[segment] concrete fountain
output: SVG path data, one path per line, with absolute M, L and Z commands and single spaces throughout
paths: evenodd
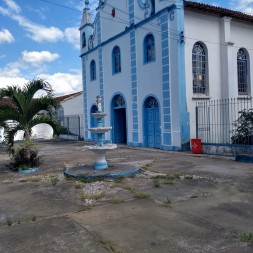
M 103 140 L 103 135 L 108 131 L 112 130 L 112 126 L 103 126 L 102 120 L 108 115 L 102 111 L 102 97 L 99 95 L 96 100 L 97 108 L 99 110 L 91 115 L 97 120 L 97 126 L 87 129 L 92 133 L 97 135 L 97 143 L 94 145 L 86 145 L 83 147 L 84 151 L 90 150 L 96 154 L 96 159 L 94 165 L 67 166 L 65 166 L 66 168 L 64 175 L 69 178 L 80 179 L 85 179 L 108 178 L 113 178 L 126 177 L 131 176 L 139 172 L 139 168 L 134 167 L 130 165 L 124 164 L 112 164 L 108 165 L 105 156 L 106 152 L 110 150 L 115 150 L 118 145 L 110 143 L 105 144 Z

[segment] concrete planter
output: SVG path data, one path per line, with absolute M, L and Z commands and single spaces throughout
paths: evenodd
M 18 170 L 18 174 L 30 174 L 34 173 L 38 171 L 38 168 L 29 168 L 31 169 L 23 170 Z

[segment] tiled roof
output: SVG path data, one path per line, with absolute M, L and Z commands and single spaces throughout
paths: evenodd
M 13 101 L 7 98 L 0 98 L 0 103 L 9 105 L 14 106 L 15 106 L 15 103 L 13 102 L 11 102 Z
M 184 5 L 186 9 L 195 10 L 197 10 L 201 12 L 210 13 L 218 15 L 222 17 L 226 16 L 237 19 L 250 22 L 253 22 L 253 16 L 248 14 L 243 13 L 241 12 L 228 9 L 211 5 L 196 2 L 188 1 L 184 1 Z
M 80 95 L 82 94 L 82 91 L 81 91 L 79 92 L 78 92 L 70 94 L 57 97 L 56 98 L 59 102 L 63 102 L 64 101 Z

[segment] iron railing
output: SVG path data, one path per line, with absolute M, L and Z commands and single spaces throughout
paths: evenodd
M 253 98 L 233 98 L 231 99 L 227 99 L 197 102 L 196 107 L 196 137 L 202 139 L 202 143 L 227 144 L 246 144 L 253 145 Z
M 58 117 L 58 119 L 60 122 L 62 127 L 61 132 L 61 134 L 74 135 L 78 136 L 78 138 L 79 140 L 83 138 L 83 115 L 68 115 L 70 116 Z

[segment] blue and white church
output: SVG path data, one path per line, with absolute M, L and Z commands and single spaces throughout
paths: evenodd
M 90 13 L 88 0 L 84 9 L 80 29 L 80 42 L 82 65 L 84 106 L 84 141 L 95 141 L 95 137 L 87 130 L 96 124 L 91 114 L 97 111 L 95 102 L 97 94 L 102 96 L 102 110 L 108 114 L 103 124 L 113 126 L 112 131 L 105 134 L 105 140 L 109 142 L 126 144 L 130 146 L 139 146 L 150 147 L 167 150 L 184 150 L 190 148 L 190 139 L 195 138 L 196 126 L 195 105 L 197 101 L 235 97 L 239 99 L 252 96 L 251 74 L 253 70 L 253 64 L 249 64 L 253 56 L 253 16 L 226 9 L 190 1 L 174 0 L 100 0 L 93 20 Z

